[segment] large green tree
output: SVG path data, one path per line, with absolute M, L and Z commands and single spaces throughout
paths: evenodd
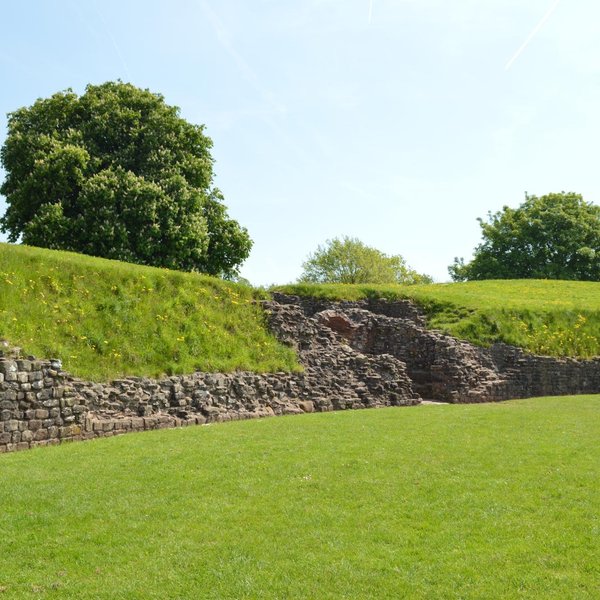
M 0 225 L 13 243 L 21 237 L 24 244 L 67 250 L 143 264 L 232 277 L 249 254 L 252 243 L 246 230 L 228 216 L 221 193 L 213 185 L 213 160 L 210 153 L 212 142 L 204 133 L 203 126 L 191 124 L 181 118 L 177 107 L 167 105 L 161 95 L 121 82 L 110 82 L 100 85 L 89 85 L 80 97 L 69 89 L 8 114 L 8 134 L 0 155 L 7 176 L 0 189 L 9 205 Z
M 345 283 L 349 284 L 364 283 L 390 284 L 397 283 L 407 284 L 424 283 L 429 283 L 433 280 L 428 275 L 421 275 L 409 267 L 400 255 L 389 256 L 378 250 L 366 245 L 356 238 L 345 237 L 328 240 L 324 246 L 318 246 L 317 250 L 309 256 L 303 264 L 303 272 L 299 281 L 318 283 Z
M 488 221 L 479 220 L 482 231 L 483 241 L 475 250 L 473 259 L 469 264 L 458 258 L 448 269 L 454 281 L 493 279 L 531 278 L 600 281 L 600 207 L 585 201 L 579 193 L 550 193 L 540 197 L 526 195 L 525 202 L 515 209 L 506 206 L 495 214 L 488 213 Z

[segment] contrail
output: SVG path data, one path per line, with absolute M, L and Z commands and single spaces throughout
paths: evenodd
M 125 73 L 129 81 L 131 81 L 131 76 L 129 70 L 119 47 L 114 37 L 111 32 L 105 19 L 103 15 L 100 11 L 95 0 L 94 0 L 93 5 L 94 8 L 103 25 L 107 35 L 111 41 L 115 51 L 119 58 L 123 67 Z
M 370 0 L 369 7 L 368 20 L 368 24 L 371 24 L 372 18 L 373 4 L 373 0 Z
M 75 1 L 69 0 L 68 4 L 69 3 L 74 12 L 76 12 L 78 17 L 81 22 L 92 36 L 102 41 L 102 37 L 95 28 L 92 27 L 89 20 L 86 18 L 80 8 Z
M 516 52 L 509 61 L 505 64 L 505 70 L 508 71 L 512 65 L 517 59 L 529 44 L 550 17 L 560 2 L 560 0 L 555 0 L 552 5 L 540 21 L 531 32 L 525 41 Z

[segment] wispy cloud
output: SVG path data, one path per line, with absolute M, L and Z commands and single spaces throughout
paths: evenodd
M 559 4 L 561 0 L 555 0 L 549 9 L 539 22 L 534 28 L 529 35 L 523 44 L 519 48 L 505 65 L 505 70 L 508 71 L 512 65 L 518 58 L 526 48 L 548 20 Z
M 285 114 L 286 110 L 283 105 L 277 102 L 270 90 L 262 85 L 255 71 L 237 50 L 231 41 L 228 31 L 221 20 L 206 0 L 200 0 L 199 4 L 213 30 L 220 45 L 230 57 L 246 81 L 257 91 L 260 96 L 276 113 Z
M 373 0 L 370 0 L 369 5 L 368 19 L 368 23 L 371 24 L 372 19 L 373 7 Z
M 286 107 L 278 101 L 273 93 L 261 83 L 255 71 L 242 55 L 238 52 L 230 38 L 228 30 L 207 0 L 198 0 L 201 8 L 215 34 L 218 42 L 231 59 L 244 78 L 251 86 L 270 109 L 271 114 L 280 117 L 285 117 L 287 113 Z M 292 139 L 272 116 L 264 113 L 261 118 L 284 142 L 287 146 L 293 150 L 299 158 L 308 163 L 314 163 L 314 158 Z

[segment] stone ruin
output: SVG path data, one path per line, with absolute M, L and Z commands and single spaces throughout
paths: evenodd
M 600 392 L 600 359 L 586 361 L 536 356 L 500 343 L 486 350 L 426 328 L 424 317 L 411 301 L 366 300 L 357 302 L 332 302 L 274 294 L 274 300 L 264 303 L 270 328 L 280 341 L 296 349 L 303 372 L 261 374 L 249 372 L 219 373 L 197 373 L 158 379 L 127 377 L 104 384 L 79 380 L 62 371 L 60 361 L 21 357 L 17 351 L 0 347 L 0 452 L 122 434 L 128 432 L 285 414 L 420 404 L 423 399 L 457 403 L 494 401 L 535 396 Z

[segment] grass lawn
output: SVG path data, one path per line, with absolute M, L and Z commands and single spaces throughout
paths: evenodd
M 371 297 L 381 297 L 389 299 L 411 298 L 423 308 L 427 316 L 429 326 L 479 345 L 485 346 L 498 341 L 521 347 L 534 353 L 557 356 L 592 357 L 600 355 L 600 282 L 561 281 L 553 280 L 489 280 L 458 283 L 407 286 L 385 285 L 298 284 L 283 286 L 275 286 L 275 290 L 293 294 L 339 300 L 355 300 Z
M 0 597 L 101 599 L 250 598 L 412 598 L 516 598 L 597 599 L 600 585 L 600 395 L 523 400 L 481 405 L 441 405 L 317 414 L 146 433 L 0 456 Z

